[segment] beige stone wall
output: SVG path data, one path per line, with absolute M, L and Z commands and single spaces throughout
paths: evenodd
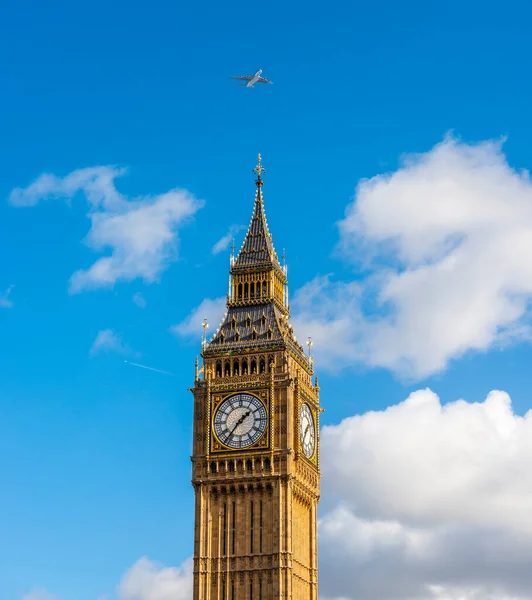
M 196 495 L 194 546 L 194 600 L 249 600 L 252 591 L 254 600 L 317 600 L 317 538 L 316 509 L 319 496 L 318 455 L 308 461 L 302 454 L 299 446 L 298 413 L 301 402 L 306 401 L 315 409 L 318 423 L 318 390 L 312 386 L 309 374 L 301 370 L 296 360 L 284 353 L 278 352 L 275 356 L 276 367 L 270 375 L 253 378 L 235 377 L 209 378 L 196 384 L 193 390 L 194 396 L 193 483 Z M 265 391 L 269 405 L 268 446 L 237 451 L 213 451 L 211 436 L 212 403 L 215 397 L 243 391 L 259 396 L 259 390 Z

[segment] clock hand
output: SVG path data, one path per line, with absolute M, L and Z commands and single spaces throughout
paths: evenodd
M 249 410 L 241 416 L 231 431 L 230 435 L 231 437 L 234 433 L 236 429 L 251 413 L 251 411 Z

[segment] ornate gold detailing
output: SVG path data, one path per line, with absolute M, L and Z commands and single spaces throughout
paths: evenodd
M 270 446 L 271 458 L 270 456 L 272 467 L 274 466 L 273 454 L 275 442 L 274 434 L 275 410 L 275 360 L 273 359 L 269 361 L 270 377 Z
M 206 410 L 207 418 L 211 420 L 211 400 L 210 377 L 207 380 L 207 395 Z M 207 459 L 209 459 L 210 439 L 210 427 L 206 423 L 205 432 L 205 448 L 204 452 Z
M 300 455 L 300 437 L 299 433 L 300 427 L 300 412 L 301 400 L 300 385 L 299 381 L 300 377 L 300 372 L 297 368 L 296 375 L 294 381 L 294 406 L 293 408 L 294 412 L 293 416 L 295 425 L 293 435 L 293 443 L 295 450 L 296 459 L 298 459 Z
M 263 172 L 265 172 L 265 170 L 263 166 L 262 165 L 262 160 L 260 152 L 258 155 L 258 162 L 256 166 L 253 171 L 253 172 L 257 174 L 258 180 L 258 181 L 262 181 L 261 177 Z

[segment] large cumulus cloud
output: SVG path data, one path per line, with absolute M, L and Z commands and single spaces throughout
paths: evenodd
M 382 411 L 347 418 L 338 425 L 324 428 L 322 436 L 323 492 L 328 508 L 320 523 L 320 570 L 323 595 L 329 598 L 348 598 L 352 600 L 404 600 L 432 598 L 478 598 L 483 600 L 532 597 L 532 570 L 529 565 L 532 554 L 532 411 L 522 417 L 514 414 L 509 396 L 502 391 L 492 391 L 483 402 L 469 403 L 461 400 L 442 406 L 434 393 L 427 389 L 417 391 L 402 403 Z
M 323 368 L 338 369 L 358 362 L 387 368 L 408 376 L 421 378 L 445 369 L 449 362 L 469 351 L 482 351 L 516 341 L 530 338 L 530 308 L 532 292 L 532 186 L 528 173 L 511 168 L 502 150 L 502 142 L 490 141 L 471 145 L 449 137 L 428 152 L 406 156 L 396 171 L 359 182 L 353 202 L 347 206 L 345 218 L 339 223 L 339 251 L 345 260 L 363 268 L 365 275 L 349 281 L 338 281 L 328 276 L 318 276 L 295 295 L 292 303 L 298 331 L 314 337 L 317 361 Z

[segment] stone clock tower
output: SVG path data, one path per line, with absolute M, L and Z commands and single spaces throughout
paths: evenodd
M 259 155 L 253 215 L 240 253 L 231 262 L 227 311 L 219 328 L 210 341 L 203 346 L 203 380 L 197 372 L 194 388 L 194 418 L 192 482 L 195 490 L 194 600 L 317 600 L 317 506 L 319 499 L 319 386 L 312 383 L 312 361 L 295 337 L 289 319 L 286 268 L 280 265 L 266 221 L 262 192 L 264 170 Z

